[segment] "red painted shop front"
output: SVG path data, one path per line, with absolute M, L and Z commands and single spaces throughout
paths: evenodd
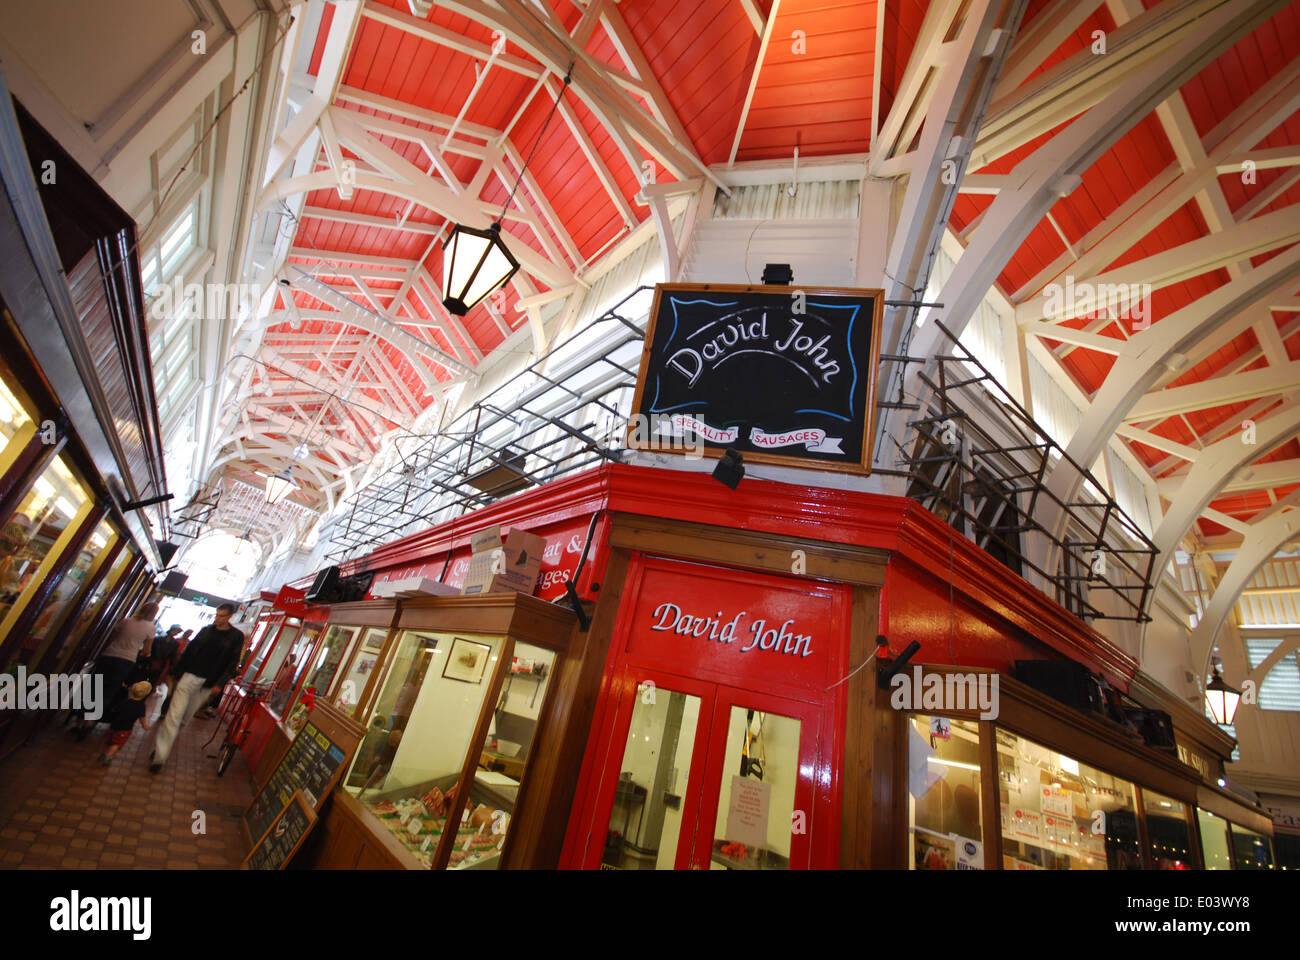
M 842 726 L 841 685 L 849 637 L 850 590 L 841 586 L 638 555 L 632 558 L 604 685 L 597 708 L 578 796 L 587 799 L 570 823 L 566 865 L 586 868 L 777 869 L 835 866 L 839 842 L 837 732 Z

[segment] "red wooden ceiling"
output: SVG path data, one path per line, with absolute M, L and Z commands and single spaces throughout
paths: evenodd
M 873 92 L 879 69 L 880 115 L 888 113 L 928 7 L 926 0 L 896 0 L 879 9 L 876 0 L 782 0 L 737 153 L 738 160 L 812 156 L 869 151 Z M 739 0 L 624 0 L 616 6 L 699 157 L 709 165 L 728 161 L 761 41 Z M 540 135 L 530 169 L 583 260 L 593 257 L 626 229 L 621 211 L 602 188 L 569 125 L 557 114 L 541 134 L 553 99 L 544 89 L 531 98 L 508 136 L 519 156 L 527 156 Z M 363 16 L 347 59 L 342 85 L 454 117 L 469 96 L 479 63 L 473 57 Z M 1160 120 L 1153 114 L 1145 118 L 1083 174 L 1082 186 L 1053 205 L 1052 218 L 1073 245 L 1177 159 Z M 1204 135 L 1288 63 L 1300 46 L 1299 2 L 1265 23 L 1186 84 L 1180 94 L 1197 132 Z M 433 279 L 441 280 L 441 253 L 429 234 L 327 221 L 307 215 L 300 224 L 294 246 L 423 261 Z M 466 122 L 502 130 L 533 91 L 533 79 L 495 65 L 468 108 Z M 1053 226 L 1044 219 L 1021 246 L 997 280 L 1004 294 L 1031 295 L 1030 284 L 1067 249 Z M 570 91 L 565 101 L 639 222 L 648 209 L 634 202 L 639 176 L 598 118 Z M 1119 267 L 1210 234 L 1197 205 L 1190 202 L 1102 268 Z M 1247 404 L 1230 404 L 1147 425 L 1151 432 L 1189 445 L 1239 415 Z M 394 223 L 407 212 L 408 203 L 358 188 L 346 202 L 333 190 L 314 191 L 307 206 L 383 217 Z M 1229 281 L 1227 270 L 1216 270 L 1154 291 L 1151 317 L 1155 323 Z M 1043 62 L 1032 78 L 1093 44 L 1094 31 L 1113 32 L 1115 24 L 1104 3 Z M 1178 377 L 1176 386 L 1219 375 L 1259 344 L 1247 331 Z M 1075 347 L 1061 361 L 1083 391 L 1093 393 L 1109 373 L 1113 356 Z M 1260 169 L 1254 185 L 1227 174 L 1218 179 L 1229 208 L 1235 211 L 1288 172 Z M 481 305 L 462 321 L 471 339 L 484 356 L 505 338 L 498 324 Z M 492 31 L 435 5 L 428 22 L 489 45 Z M 962 194 L 953 206 L 951 225 L 960 232 L 990 205 L 990 197 Z M 1057 133 L 1053 130 L 976 172 L 1004 174 Z M 360 291 L 322 260 L 304 257 L 297 261 L 363 303 Z M 585 50 L 597 59 L 626 69 L 604 29 L 596 28 Z M 1300 143 L 1300 114 L 1261 139 L 1258 148 Z M 387 304 L 401 280 L 379 268 L 366 268 L 369 286 Z M 425 171 L 433 168 L 419 145 L 384 135 L 378 138 Z M 547 0 L 567 30 L 574 30 L 583 12 L 568 0 Z M 450 165 L 461 182 L 471 181 L 481 161 L 452 154 Z M 526 225 L 507 219 L 511 241 L 543 249 Z M 451 351 L 445 332 L 412 324 L 409 332 Z M 1053 14 L 1051 0 L 1030 0 L 1023 25 Z M 388 355 L 417 396 L 421 385 L 399 351 Z M 1167 462 L 1169 455 L 1136 442 L 1132 448 L 1148 466 Z M 502 204 L 508 188 L 493 176 L 481 196 Z M 1300 201 L 1299 181 L 1267 208 L 1275 211 Z M 428 131 L 425 124 L 345 103 L 349 108 Z M 409 319 L 426 325 L 434 320 L 417 301 L 406 309 Z M 1289 358 L 1300 358 L 1300 329 L 1283 340 Z M 414 223 L 438 226 L 440 219 L 419 208 L 408 213 Z M 1284 331 L 1297 315 L 1275 312 L 1273 321 Z M 406 0 L 366 0 L 405 12 Z M 1128 333 L 1112 323 L 1100 333 L 1120 338 Z M 318 66 L 326 31 L 322 30 L 311 64 Z M 506 316 L 517 326 L 512 289 Z M 507 53 L 528 60 L 523 50 L 509 42 Z M 758 0 L 758 9 L 766 19 L 771 0 Z M 311 298 L 299 291 L 295 301 L 304 309 Z M 657 164 L 657 180 L 671 179 Z M 433 376 L 449 376 L 434 365 Z

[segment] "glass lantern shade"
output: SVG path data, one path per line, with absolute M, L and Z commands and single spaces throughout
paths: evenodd
M 444 247 L 443 304 L 450 313 L 461 316 L 509 279 L 519 268 L 519 263 L 502 241 L 499 223 L 494 223 L 488 230 L 480 230 L 456 224 Z
M 1221 676 L 1216 668 L 1214 675 L 1206 687 L 1206 704 L 1215 723 L 1219 725 L 1232 725 L 1240 699 L 1240 691 L 1228 686 Z
M 267 477 L 266 486 L 266 499 L 269 504 L 275 504 L 279 502 L 299 487 L 292 477 L 290 468 L 286 467 L 282 472 Z

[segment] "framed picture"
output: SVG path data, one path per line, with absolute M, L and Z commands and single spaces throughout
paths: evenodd
M 366 651 L 377 652 L 381 650 L 387 635 L 383 630 L 372 629 L 367 632 L 362 644 L 362 649 Z
M 481 683 L 491 651 L 490 645 L 473 642 L 466 639 L 457 637 L 453 641 L 448 658 L 444 666 L 442 676 L 448 678 L 464 682 L 477 684 Z

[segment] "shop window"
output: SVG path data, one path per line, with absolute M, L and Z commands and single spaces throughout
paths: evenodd
M 0 535 L 0 618 L 7 616 L 35 575 L 57 540 L 89 497 L 60 456 L 49 465 L 37 479 Z
M 1190 868 L 1191 858 L 1191 842 L 1187 816 L 1187 806 L 1181 802 L 1143 788 L 1142 794 L 1152 863 L 1160 870 L 1181 870 Z
M 913 869 L 984 869 L 982 826 L 978 726 L 974 722 L 913 714 L 908 725 L 909 866 Z
M 686 794 L 688 776 L 699 720 L 701 698 L 661 688 L 655 689 L 643 685 L 638 688 L 606 836 L 602 867 L 621 869 L 672 869 L 675 863 L 682 824 L 682 799 Z M 657 803 L 650 799 L 663 796 L 665 802 Z
M 286 723 L 291 730 L 297 731 L 305 722 L 308 711 L 307 705 L 327 691 L 345 651 L 358 632 L 358 628 L 334 625 L 327 629 L 314 662 L 293 703 L 286 713 Z
M 267 705 L 271 712 L 277 717 L 284 716 L 286 707 L 306 669 L 316 642 L 323 628 L 322 624 L 306 624 L 301 631 L 293 631 L 297 634 L 275 677 L 274 685 L 269 695 Z
M 265 663 L 259 676 L 255 668 L 250 675 L 256 676 L 259 681 L 264 683 L 271 682 L 277 678 L 279 669 L 283 663 L 292 644 L 297 638 L 299 631 L 299 620 L 289 620 L 282 628 L 273 645 L 263 653 L 261 659 Z
M 452 854 L 450 867 L 496 869 L 509 831 L 512 815 L 542 706 L 545 700 L 556 657 L 555 652 L 516 642 L 511 665 L 492 716 L 491 726 L 477 752 L 481 769 L 475 772 L 475 785 L 471 792 L 471 803 L 475 800 L 475 790 L 480 794 L 469 819 L 475 825 L 475 834 L 463 842 Z M 496 838 L 496 846 L 483 847 L 484 835 Z
M 1275 835 L 1273 843 L 1276 860 L 1277 868 L 1283 870 L 1300 870 L 1300 834 L 1284 833 L 1280 832 Z
M 1138 837 L 1135 797 L 1133 785 L 1010 732 L 998 730 L 997 743 L 1003 864 L 1006 869 L 1100 870 L 1105 869 L 1141 869 L 1142 861 Z
M 0 365 L 0 403 L 0 455 L 7 451 L 9 443 L 22 428 L 32 422 L 23 405 L 11 391 L 5 381 L 9 378 L 9 371 Z
M 369 628 L 365 632 L 340 683 L 334 696 L 336 705 L 345 710 L 353 708 L 359 703 L 368 681 L 382 651 L 387 632 L 383 629 Z
M 1206 870 L 1232 870 L 1232 862 L 1230 850 L 1227 821 L 1207 811 L 1198 809 L 1197 813 L 1200 831 L 1204 865 Z
M 366 722 L 367 731 L 344 784 L 415 857 L 430 865 L 445 830 L 456 830 L 451 866 L 483 866 L 500 853 L 502 825 L 513 809 L 513 802 L 477 777 L 464 785 L 459 778 L 503 642 L 501 637 L 456 635 L 406 630 L 400 637 L 381 690 Z M 461 822 L 451 827 L 446 820 L 461 790 L 470 791 Z
M 105 521 L 100 523 L 82 547 L 72 565 L 60 580 L 39 613 L 31 631 L 31 637 L 24 645 L 27 650 L 34 651 L 28 662 L 38 663 L 47 640 L 61 628 L 72 605 L 79 596 L 83 585 L 96 559 L 113 536 L 112 527 Z
M 1235 860 L 1235 870 L 1273 870 L 1273 861 L 1270 843 L 1267 837 L 1231 822 L 1230 831 Z
M 122 549 L 108 574 L 100 580 L 77 621 L 70 631 L 63 646 L 56 657 L 54 671 L 78 672 L 85 664 L 63 664 L 68 653 L 76 649 L 90 625 L 94 623 L 107 597 L 115 587 L 126 569 L 135 557 L 131 549 Z

